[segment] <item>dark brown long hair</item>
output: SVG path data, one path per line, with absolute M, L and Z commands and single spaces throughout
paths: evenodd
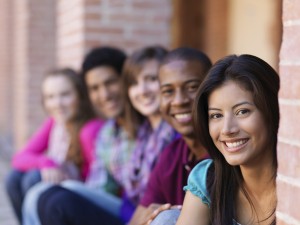
M 261 59 L 255 56 L 249 55 L 231 55 L 222 59 L 215 63 L 208 73 L 204 81 L 200 86 L 195 100 L 194 117 L 195 130 L 197 137 L 208 151 L 214 162 L 214 166 L 211 170 L 207 184 L 211 199 L 211 223 L 215 225 L 225 225 L 232 224 L 232 219 L 237 217 L 235 208 L 238 190 L 241 189 L 252 206 L 253 206 L 248 194 L 242 184 L 243 178 L 239 166 L 232 166 L 228 164 L 223 156 L 214 144 L 209 132 L 208 119 L 208 98 L 211 93 L 225 82 L 231 80 L 238 83 L 252 93 L 255 104 L 262 114 L 266 123 L 269 136 L 268 140 L 272 149 L 273 156 L 274 180 L 277 172 L 277 152 L 276 148 L 277 142 L 277 135 L 279 124 L 279 112 L 278 93 L 280 85 L 279 80 L 279 76 L 271 66 Z
M 67 121 L 67 129 L 70 135 L 70 145 L 66 156 L 66 160 L 73 162 L 80 169 L 82 164 L 83 159 L 80 142 L 79 141 L 79 134 L 80 130 L 85 123 L 92 118 L 96 116 L 95 115 L 91 105 L 88 97 L 86 88 L 82 79 L 84 79 L 72 69 L 68 68 L 61 69 L 55 69 L 47 72 L 45 77 L 62 76 L 66 78 L 70 81 L 74 88 L 78 97 L 78 108 L 74 117 Z
M 125 121 L 127 129 L 132 137 L 136 136 L 138 128 L 144 120 L 146 118 L 136 110 L 131 103 L 128 94 L 128 89 L 136 82 L 138 74 L 141 72 L 145 64 L 146 63 L 151 60 L 155 60 L 160 63 L 168 51 L 162 47 L 158 46 L 150 46 L 138 50 L 134 52 L 131 56 L 127 58 L 123 69 L 122 76 L 124 88 L 124 95 L 126 99 L 127 104 L 125 106 Z

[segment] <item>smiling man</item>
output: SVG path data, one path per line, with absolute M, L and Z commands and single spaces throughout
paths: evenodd
M 170 208 L 175 205 L 179 206 L 183 204 L 184 195 L 183 186 L 186 185 L 188 176 L 192 168 L 200 161 L 208 157 L 208 155 L 206 151 L 195 138 L 192 120 L 192 108 L 197 90 L 211 66 L 211 61 L 205 54 L 197 50 L 189 48 L 179 48 L 170 52 L 165 58 L 160 67 L 159 73 L 160 89 L 161 96 L 160 103 L 160 109 L 165 118 L 176 130 L 181 136 L 168 146 L 163 152 L 158 162 L 151 175 L 146 192 L 139 205 L 129 225 L 138 225 L 145 224 L 150 221 L 161 211 Z

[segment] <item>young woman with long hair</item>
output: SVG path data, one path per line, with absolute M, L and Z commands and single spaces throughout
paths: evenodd
M 219 60 L 211 69 L 199 89 L 195 102 L 194 120 L 196 133 L 199 139 L 208 151 L 212 159 L 203 161 L 195 167 L 189 177 L 188 185 L 184 187 L 187 191 L 182 211 L 177 224 L 192 225 L 199 225 L 260 224 L 267 225 L 276 223 L 275 213 L 277 200 L 276 193 L 277 155 L 276 147 L 279 122 L 279 106 L 278 102 L 279 76 L 271 66 L 258 57 L 250 55 L 232 55 Z
M 71 69 L 68 68 L 49 71 L 46 75 L 42 84 L 42 102 L 45 109 L 49 116 L 42 126 L 20 151 L 14 155 L 12 162 L 12 170 L 7 177 L 6 184 L 7 192 L 19 221 L 21 222 L 21 209 L 24 197 L 28 190 L 35 184 L 40 181 L 51 183 L 58 183 L 65 179 L 85 179 L 89 169 L 90 162 L 86 156 L 87 152 L 82 150 L 82 143 L 85 141 L 80 138 L 80 133 L 85 124 L 94 117 L 94 113 L 90 104 L 85 87 L 79 75 Z M 100 125 L 96 120 L 89 125 L 92 127 Z

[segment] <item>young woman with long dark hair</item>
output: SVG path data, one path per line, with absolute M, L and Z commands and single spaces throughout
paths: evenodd
M 277 135 L 279 123 L 279 106 L 278 102 L 279 76 L 273 68 L 260 58 L 250 55 L 231 55 L 220 60 L 212 67 L 198 92 L 195 102 L 194 120 L 196 133 L 199 139 L 209 152 L 212 160 L 206 160 L 198 164 L 190 174 L 188 184 L 185 188 L 187 191 L 182 211 L 177 224 L 192 225 L 199 225 L 260 224 L 267 225 L 276 223 L 275 212 L 277 200 L 276 193 L 277 151 Z

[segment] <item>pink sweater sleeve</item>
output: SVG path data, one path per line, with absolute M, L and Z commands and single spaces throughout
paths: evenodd
M 47 151 L 50 132 L 54 122 L 54 119 L 48 118 L 43 124 L 41 128 L 36 132 L 22 149 L 15 154 L 13 158 L 12 163 L 13 168 L 17 169 L 21 171 L 27 171 L 31 169 L 39 169 L 47 167 L 55 167 L 56 163 L 48 157 L 45 153 Z
M 90 168 L 92 163 L 94 159 L 95 148 L 95 144 L 98 133 L 104 123 L 104 121 L 100 119 L 93 119 L 88 122 L 81 128 L 80 135 L 80 142 L 83 155 L 83 160 L 82 171 L 81 171 L 83 179 L 85 180 L 90 171 Z

